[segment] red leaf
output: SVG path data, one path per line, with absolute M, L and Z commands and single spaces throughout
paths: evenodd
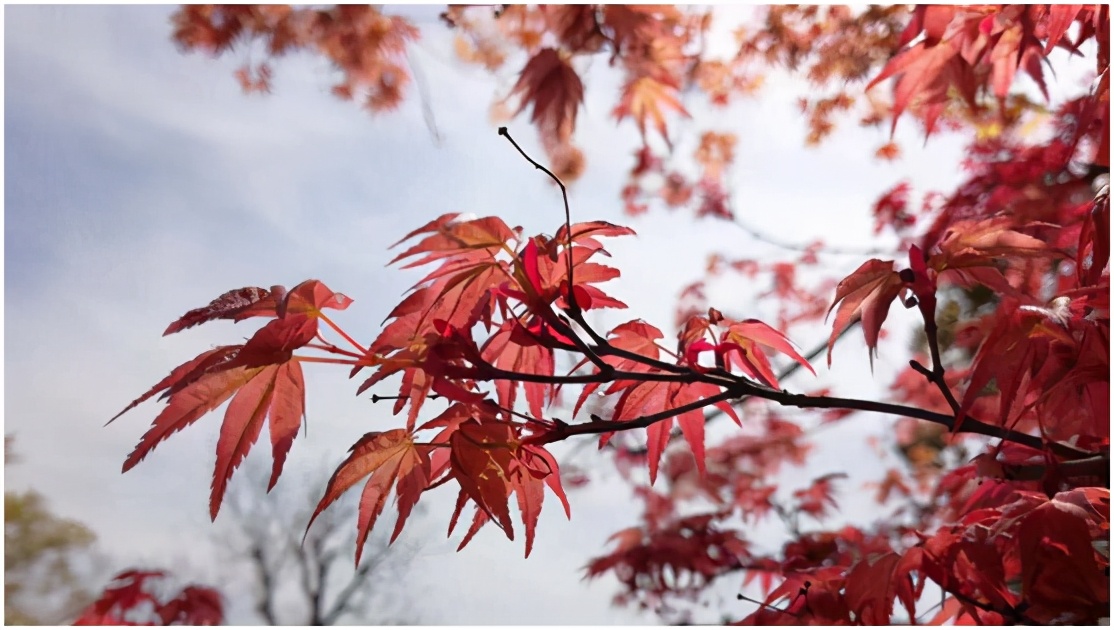
M 768 347 L 787 355 L 806 368 L 815 375 L 815 371 L 806 359 L 798 353 L 784 334 L 757 319 L 749 319 L 739 322 L 731 323 L 721 337 L 721 342 L 730 342 L 736 344 L 741 354 L 759 357 L 767 372 L 768 384 L 775 389 L 779 387 L 776 377 L 769 368 L 769 363 L 759 345 Z
M 650 76 L 642 76 L 628 83 L 624 87 L 619 105 L 615 108 L 613 114 L 619 121 L 628 116 L 633 117 L 644 139 L 647 123 L 652 122 L 653 126 L 667 142 L 669 141 L 665 119 L 665 110 L 673 110 L 686 117 L 690 117 L 678 98 L 676 85 L 664 83 Z
M 163 335 L 169 335 L 214 319 L 230 319 L 237 321 L 250 317 L 274 315 L 275 299 L 271 291 L 258 287 L 246 287 L 240 289 L 229 291 L 216 298 L 207 305 L 190 311 L 168 326 Z
M 511 426 L 501 423 L 480 423 L 472 421 L 461 424 L 451 439 L 451 460 L 453 475 L 458 481 L 463 491 L 501 527 L 509 539 L 513 540 L 513 529 L 508 508 L 508 501 L 511 488 L 510 484 L 512 455 L 510 446 L 514 438 Z
M 612 420 L 618 421 L 635 419 L 673 409 L 719 394 L 719 387 L 705 383 L 644 382 L 619 381 L 609 386 L 608 394 L 624 391 L 616 404 Z M 700 407 L 675 416 L 692 451 L 699 471 L 705 474 L 704 431 L 704 411 Z M 670 417 L 647 426 L 648 444 L 648 459 L 651 483 L 655 482 L 661 458 L 669 441 L 674 418 Z M 721 401 L 715 405 L 734 417 L 734 412 L 726 402 Z
M 894 130 L 900 114 L 912 104 L 915 98 L 920 98 L 922 105 L 936 105 L 947 102 L 948 77 L 949 73 L 946 69 L 949 65 L 957 67 L 950 72 L 963 76 L 966 64 L 959 56 L 957 51 L 948 40 L 932 44 L 927 41 L 922 41 L 894 57 L 876 77 L 865 88 L 870 89 L 882 81 L 893 76 L 898 76 L 894 89 L 893 126 Z M 931 116 L 925 123 L 931 133 L 935 116 Z
M 930 257 L 927 264 L 938 271 L 973 266 L 993 266 L 995 258 L 1022 258 L 1045 257 L 1056 253 L 1046 242 L 1034 237 L 1015 231 L 1016 223 L 1012 217 L 1001 216 L 983 220 L 962 220 L 952 222 L 938 244 L 939 253 Z
M 165 573 L 161 571 L 128 570 L 120 573 L 115 576 L 100 598 L 88 607 L 73 624 L 76 625 L 112 625 L 122 623 L 125 613 L 147 602 L 157 603 L 156 597 L 145 588 L 147 580 L 165 577 Z
M 371 474 L 362 493 L 359 506 L 356 562 L 358 566 L 365 540 L 383 509 L 388 495 L 394 486 L 398 500 L 399 515 L 391 541 L 397 538 L 420 495 L 427 488 L 430 478 L 430 461 L 427 447 L 417 447 L 408 431 L 400 429 L 366 434 L 351 448 L 350 454 L 333 474 L 320 501 L 307 526 L 307 531 L 319 514 L 359 481 Z
M 575 129 L 578 105 L 583 101 L 584 87 L 578 75 L 559 51 L 553 48 L 543 48 L 527 62 L 512 90 L 512 94 L 522 94 L 522 99 L 516 114 L 532 104 L 531 120 L 544 135 L 551 135 L 557 141 L 567 140 Z
M 1091 542 L 1093 538 L 1087 523 L 1090 516 L 1086 510 L 1074 504 L 1053 499 L 1026 515 L 1017 532 L 1021 558 L 1023 592 L 1032 607 L 1026 612 L 1043 623 L 1065 622 L 1070 623 L 1082 623 L 1108 614 L 1110 586 L 1108 578 L 1098 560 Z M 1100 539 L 1109 540 L 1109 530 Z
M 417 233 L 429 231 L 435 232 L 392 259 L 390 264 L 425 253 L 423 257 L 408 263 L 402 268 L 410 268 L 464 253 L 470 250 L 482 250 L 490 256 L 506 248 L 506 243 L 516 237 L 515 233 L 499 217 L 488 217 L 466 221 L 458 221 L 442 220 L 456 215 L 443 215 L 434 229 L 427 230 L 423 229 Z
M 301 283 L 285 294 L 279 306 L 279 316 L 284 318 L 286 313 L 305 313 L 311 315 L 315 315 L 325 308 L 337 310 L 344 310 L 352 303 L 352 299 L 341 293 L 334 292 L 321 282 L 317 280 L 308 280 Z
M 122 472 L 126 472 L 138 463 L 159 443 L 174 433 L 188 426 L 204 415 L 222 404 L 241 387 L 257 375 L 263 368 L 246 368 L 242 367 L 204 376 L 171 396 L 165 409 L 156 417 L 151 427 L 142 437 L 139 443 L 125 461 Z
M 793 495 L 798 501 L 798 510 L 817 518 L 824 516 L 829 507 L 836 507 L 833 482 L 838 479 L 847 478 L 845 473 L 832 473 L 815 479 L 808 488 L 795 491 Z
M 221 369 L 230 369 L 236 367 L 258 367 L 281 363 L 290 359 L 294 351 L 304 346 L 313 340 L 317 332 L 317 319 L 303 314 L 294 314 L 283 318 L 270 321 L 250 338 L 233 358 L 225 364 L 221 365 Z
M 641 320 L 634 320 L 615 327 L 609 334 L 609 343 L 615 347 L 657 360 L 660 354 L 660 349 L 656 342 L 664 337 L 662 332 L 655 327 Z M 617 370 L 628 371 L 645 371 L 645 366 L 631 359 L 611 357 L 610 356 L 603 359 Z M 584 403 L 599 387 L 601 383 L 588 383 L 584 387 L 574 407 L 574 415 L 578 412 Z M 584 360 L 581 365 L 588 362 Z
M 1029 389 L 1038 385 L 1031 380 L 1047 360 L 1047 353 L 1050 341 L 1056 340 L 1070 347 L 1076 345 L 1074 340 L 1054 315 L 1044 310 L 1020 306 L 1016 299 L 1009 298 L 999 306 L 996 325 L 986 337 L 973 360 L 969 384 L 962 400 L 959 417 L 963 418 L 992 379 L 1000 393 L 998 420 L 1004 424 L 1015 411 L 1015 401 L 1023 400 Z M 959 429 L 959 422 L 954 429 Z
M 872 558 L 865 558 L 857 563 L 847 575 L 845 595 L 848 607 L 855 614 L 857 622 L 864 625 L 890 625 L 895 597 L 902 602 L 910 619 L 916 619 L 915 605 L 922 589 L 915 586 L 911 572 L 919 568 L 916 564 L 918 547 L 910 554 L 900 555 L 891 552 Z
M 844 330 L 856 321 L 861 320 L 864 334 L 872 362 L 875 354 L 880 329 L 888 314 L 890 304 L 898 295 L 903 285 L 900 275 L 893 269 L 893 262 L 873 259 L 863 264 L 854 272 L 842 280 L 837 286 L 836 295 L 828 311 L 828 315 L 839 304 L 828 346 L 828 365 L 831 366 L 831 354 L 835 341 Z
M 534 541 L 535 531 L 539 518 L 544 496 L 544 486 L 542 481 L 532 476 L 524 466 L 518 466 L 513 470 L 510 480 L 514 488 L 525 530 L 525 557 L 529 557 Z
M 215 319 L 230 319 L 237 322 L 255 316 L 281 317 L 286 312 L 315 313 L 326 307 L 344 311 L 352 300 L 340 293 L 334 293 L 318 280 L 306 280 L 288 292 L 280 285 L 272 286 L 270 290 L 252 286 L 226 292 L 205 306 L 188 312 L 169 326 L 163 334 L 165 336 Z
M 554 352 L 539 343 L 523 330 L 517 320 L 506 320 L 498 331 L 488 339 L 481 351 L 484 359 L 497 368 L 520 373 L 553 377 L 555 369 Z M 536 418 L 542 417 L 544 407 L 553 394 L 553 385 L 544 383 L 522 382 L 531 415 Z M 500 405 L 513 410 L 519 383 L 511 380 L 501 379 L 496 382 L 496 390 Z
M 634 230 L 626 227 L 613 224 L 606 221 L 589 221 L 591 222 L 575 223 L 571 225 L 574 245 L 589 247 L 593 249 L 603 249 L 596 238 L 601 237 L 616 237 L 636 234 Z M 553 240 L 559 243 L 565 243 L 567 239 L 565 226 L 563 224 L 558 230 Z
M 220 593 L 216 589 L 191 585 L 186 587 L 173 599 L 159 607 L 157 613 L 163 625 L 177 625 L 200 626 L 222 625 L 224 616 L 222 599 Z
M 109 420 L 109 424 L 125 413 L 163 390 L 167 390 L 162 399 L 176 391 L 195 381 L 212 368 L 231 359 L 243 346 L 235 346 L 220 346 L 203 353 L 172 370 L 171 374 L 166 377 Z
M 279 365 L 271 365 L 263 368 L 241 387 L 227 409 L 217 446 L 217 458 L 210 501 L 211 518 L 216 518 L 229 479 L 258 437 L 265 419 L 270 418 L 273 458 L 273 467 L 268 489 L 272 488 L 280 475 L 287 454 L 300 426 L 304 410 L 304 384 L 301 368 L 297 361 L 290 361 Z
M 1047 26 L 1047 41 L 1043 52 L 1047 56 L 1062 39 L 1079 13 L 1083 9 L 1083 5 L 1050 5 L 1048 9 Z

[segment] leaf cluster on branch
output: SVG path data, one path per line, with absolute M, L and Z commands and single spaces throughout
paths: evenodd
M 313 517 L 361 483 L 356 559 L 392 493 L 399 513 L 392 540 L 425 493 L 447 485 L 458 492 L 449 532 L 472 505 L 461 548 L 489 521 L 512 539 L 520 523 L 529 556 L 546 493 L 571 510 L 551 443 L 593 434 L 603 449 L 618 434 L 645 430 L 645 450 L 608 446 L 621 466 L 646 465 L 650 485 L 631 478 L 646 503 L 643 525 L 618 532 L 612 552 L 589 563 L 589 575 L 612 573 L 625 585 L 624 599 L 662 610 L 668 598 L 696 596 L 718 578 L 741 571 L 744 585 L 759 580 L 764 596 L 746 623 L 888 623 L 902 621 L 1005 623 L 1095 623 L 1109 614 L 1109 198 L 1095 174 L 1109 165 L 1109 8 L 1073 5 L 886 8 L 780 7 L 765 9 L 758 26 L 736 31 L 737 55 L 724 61 L 702 55 L 713 14 L 675 7 L 452 7 L 443 18 L 458 34 L 459 54 L 495 72 L 514 57 L 525 59 L 511 93 L 539 133 L 553 169 L 522 155 L 561 187 L 586 164 L 573 139 L 585 88 L 577 62 L 599 54 L 625 74 L 614 117 L 633 120 L 643 140 L 622 199 L 631 215 L 646 211 L 645 175 L 661 173 L 667 183 L 652 195 L 700 215 L 735 220 L 724 191 L 736 137 L 714 131 L 703 135 L 694 159 L 703 174 L 695 184 L 666 164 L 675 157 L 668 122 L 687 114 L 681 93 L 695 88 L 717 106 L 756 90 L 761 64 L 802 71 L 819 86 L 841 85 L 832 96 L 803 102 L 813 143 L 829 134 L 833 116 L 866 101 L 865 126 L 912 116 L 930 136 L 942 129 L 974 129 L 961 186 L 910 208 L 908 187 L 894 186 L 875 204 L 876 231 L 891 230 L 902 240 L 901 257 L 871 258 L 841 280 L 819 308 L 783 266 L 770 297 L 801 306 L 773 327 L 746 313 L 732 318 L 693 290 L 679 319 L 677 342 L 637 317 L 605 331 L 588 324 L 588 311 L 626 306 L 599 286 L 621 274 L 607 263 L 606 239 L 633 236 L 631 229 L 602 221 L 573 222 L 565 199 L 565 222 L 549 234 L 530 235 L 494 216 L 441 215 L 402 238 L 396 262 L 425 272 L 366 347 L 325 314 L 351 302 L 314 279 L 292 289 L 249 287 L 227 293 L 169 325 L 167 335 L 213 319 L 267 319 L 245 344 L 217 347 L 181 365 L 124 411 L 159 393 L 168 404 L 124 464 L 129 470 L 165 439 L 230 399 L 218 441 L 210 510 L 215 519 L 229 478 L 268 423 L 273 462 L 270 487 L 278 480 L 304 411 L 303 363 L 337 364 L 362 377 L 358 395 L 391 379 L 400 383 L 393 410 L 406 421 L 365 434 L 335 471 Z M 366 88 L 372 109 L 401 100 L 401 54 L 415 27 L 372 8 L 297 9 L 250 7 L 186 7 L 176 15 L 176 38 L 184 47 L 222 53 L 239 39 L 263 39 L 272 56 L 303 48 L 332 59 L 344 75 L 343 92 Z M 814 412 L 829 425 L 867 411 L 902 418 L 894 438 L 905 460 L 877 484 L 879 504 L 902 501 L 891 515 L 869 525 L 805 530 L 802 515 L 820 523 L 837 501 L 838 475 L 825 475 L 785 497 L 770 475 L 807 457 L 807 433 L 787 415 L 790 408 Z M 814 371 L 784 330 L 833 314 L 827 351 L 855 323 L 873 355 L 894 301 L 919 313 L 924 337 L 885 401 L 785 390 L 772 360 L 779 355 Z M 1056 48 L 1095 59 L 1094 82 L 1087 92 L 1045 111 L 1010 90 L 1022 71 L 1047 95 L 1043 68 Z M 791 538 L 773 554 L 756 549 L 744 526 L 768 517 L 782 520 Z M 740 424 L 740 435 L 708 448 L 704 428 L 716 408 Z M 571 418 L 545 417 L 564 388 L 580 388 Z M 931 618 L 917 607 L 929 582 L 944 593 Z M 579 414 L 599 394 L 613 402 L 606 413 Z M 1048 131 L 1034 140 L 1022 127 L 1042 115 Z M 696 496 L 713 508 L 697 514 L 680 507 Z M 755 272 L 756 265 L 725 261 L 738 271 Z M 418 421 L 433 400 L 437 415 Z M 891 99 L 880 88 L 892 79 Z

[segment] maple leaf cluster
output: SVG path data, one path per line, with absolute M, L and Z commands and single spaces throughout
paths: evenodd
M 221 625 L 224 619 L 222 595 L 213 588 L 197 585 L 186 585 L 170 598 L 164 595 L 169 575 L 163 571 L 129 569 L 115 576 L 98 599 L 82 612 L 73 625 L 159 625 L 163 626 L 178 625 L 200 626 Z
M 715 581 L 740 573 L 740 586 L 763 591 L 746 623 L 1092 623 L 1109 616 L 1109 189 L 1096 174 L 1109 166 L 1109 11 L 1106 6 L 996 6 L 915 8 L 775 7 L 764 9 L 761 27 L 737 32 L 738 53 L 731 62 L 705 59 L 693 46 L 709 27 L 711 15 L 668 7 L 454 7 L 445 12 L 462 56 L 495 71 L 519 52 L 526 58 L 511 93 L 538 131 L 554 168 L 527 159 L 558 182 L 584 168 L 573 134 L 585 89 L 577 60 L 604 53 L 626 78 L 614 116 L 633 119 L 643 138 L 622 199 L 632 214 L 648 209 L 642 177 L 657 173 L 667 182 L 655 195 L 676 208 L 698 200 L 697 215 L 733 218 L 724 179 L 734 159 L 735 135 L 703 132 L 694 159 L 701 173 L 696 185 L 668 166 L 653 137 L 672 149 L 667 120 L 686 113 L 679 94 L 695 84 L 717 105 L 755 89 L 755 63 L 802 69 L 816 85 L 841 84 L 836 94 L 805 102 L 811 143 L 825 139 L 836 113 L 868 100 L 867 126 L 912 117 L 931 135 L 942 128 L 975 129 L 957 190 L 926 195 L 918 210 L 904 182 L 887 190 L 874 206 L 875 231 L 896 234 L 902 250 L 873 256 L 843 278 L 802 287 L 801 267 L 824 268 L 822 243 L 799 247 L 797 260 L 768 262 L 715 255 L 708 274 L 769 275 L 772 287 L 760 297 L 778 305 L 776 327 L 747 315 L 732 317 L 707 301 L 702 280 L 689 285 L 678 308 L 676 341 L 637 317 L 600 332 L 587 323 L 586 311 L 627 307 L 599 286 L 621 275 L 607 260 L 606 239 L 634 235 L 631 229 L 601 221 L 573 223 L 568 216 L 553 234 L 530 235 L 496 217 L 439 216 L 401 238 L 395 263 L 425 271 L 367 347 L 331 320 L 322 309 L 344 310 L 351 300 L 312 279 L 292 289 L 248 287 L 227 293 L 169 325 L 168 335 L 214 319 L 268 319 L 244 344 L 214 347 L 177 368 L 123 411 L 159 394 L 167 404 L 124 464 L 127 471 L 165 439 L 228 401 L 217 449 L 209 513 L 216 518 L 228 480 L 268 422 L 276 484 L 304 411 L 303 363 L 339 364 L 362 378 L 357 395 L 397 382 L 392 413 L 406 419 L 360 438 L 332 476 L 313 517 L 362 482 L 356 559 L 392 494 L 398 511 L 392 542 L 426 493 L 446 485 L 458 491 L 449 533 L 470 504 L 474 509 L 461 548 L 489 521 L 512 539 L 519 522 L 529 556 L 546 493 L 570 509 L 558 463 L 548 444 L 593 435 L 647 505 L 640 524 L 616 533 L 612 551 L 588 563 L 588 575 L 614 574 L 625 587 L 619 599 L 666 612 L 671 600 L 700 597 Z M 239 37 L 271 37 L 272 54 L 337 37 L 328 54 L 380 67 L 413 33 L 376 10 L 196 7 L 179 12 L 177 41 L 219 53 Z M 889 443 L 876 446 L 889 468 L 875 487 L 882 519 L 856 525 L 828 526 L 848 482 L 839 470 L 794 489 L 778 487 L 777 474 L 807 460 L 814 434 L 863 417 L 858 411 L 902 417 Z M 921 316 L 912 360 L 894 376 L 889 400 L 847 399 L 824 389 L 795 394 L 782 385 L 827 350 L 858 328 L 873 362 L 895 301 Z M 1010 91 L 1020 71 L 1044 90 L 1043 64 L 1056 47 L 1098 59 L 1091 88 L 1046 112 L 1044 134 L 1025 133 L 1037 110 Z M 830 317 L 828 341 L 812 353 L 799 350 L 786 332 Z M 788 536 L 781 546 L 763 549 L 748 528 L 779 520 Z M 708 446 L 706 425 L 725 415 L 740 425 L 730 438 Z M 567 388 L 577 396 L 566 420 L 547 416 Z M 921 604 L 929 582 L 944 593 L 939 606 L 925 613 Z M 349 61 L 343 71 L 379 86 L 377 73 Z M 325 31 L 304 31 L 303 21 L 328 23 Z M 364 49 L 342 34 L 363 31 Z M 889 80 L 893 101 L 878 95 Z
M 236 71 L 236 77 L 246 92 L 271 92 L 273 72 L 271 60 L 295 51 L 308 50 L 325 57 L 342 73 L 343 79 L 332 88 L 333 94 L 342 99 L 361 98 L 365 107 L 374 112 L 395 109 L 402 101 L 411 78 L 406 59 L 406 45 L 418 37 L 418 30 L 404 18 L 385 15 L 376 7 L 347 5 L 319 9 L 272 5 L 189 5 L 181 8 L 173 17 L 174 39 L 184 50 L 218 55 L 230 51 L 238 44 L 250 45 L 257 40 L 263 44 L 265 60 L 254 65 L 247 63 Z

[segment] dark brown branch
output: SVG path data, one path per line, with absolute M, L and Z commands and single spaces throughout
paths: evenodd
M 954 396 L 945 380 L 945 370 L 942 362 L 938 339 L 938 329 L 934 313 L 928 314 L 921 308 L 924 319 L 924 326 L 932 364 L 931 372 L 914 360 L 910 360 L 911 367 L 923 375 L 940 390 L 952 411 L 958 415 L 960 411 L 960 405 Z
M 1109 453 L 1104 453 L 1095 456 L 1067 461 L 1057 464 L 1054 472 L 1061 478 L 1095 477 L 1103 480 L 1103 485 L 1109 488 L 1110 472 L 1110 462 Z M 1007 479 L 1015 481 L 1034 481 L 1043 479 L 1049 469 L 1044 464 L 1024 464 L 1018 465 L 1002 463 L 1002 467 Z
M 575 435 L 594 434 L 628 430 L 647 427 L 657 422 L 730 399 L 732 395 L 728 390 L 718 394 L 671 409 L 625 421 L 604 420 L 593 414 L 591 422 L 573 425 L 561 424 L 557 428 L 539 436 L 536 443 L 544 444 L 562 440 Z
M 317 561 L 316 590 L 312 595 L 311 610 L 312 626 L 324 625 L 325 609 L 325 597 L 330 561 L 329 554 L 324 553 L 324 539 L 318 539 L 313 545 Z
M 593 434 L 646 427 L 658 421 L 721 401 L 751 396 L 775 402 L 781 405 L 806 409 L 841 409 L 882 413 L 929 421 L 955 430 L 955 416 L 898 404 L 858 399 L 824 396 L 810 396 L 771 389 L 740 376 L 699 371 L 679 366 L 670 366 L 681 371 L 672 373 L 619 371 L 612 369 L 607 373 L 564 376 L 524 373 L 501 369 L 487 364 L 472 370 L 466 368 L 462 376 L 480 381 L 503 380 L 552 384 L 573 384 L 606 383 L 622 380 L 646 382 L 706 383 L 725 388 L 721 393 L 693 403 L 626 422 L 603 421 L 594 418 L 592 422 L 576 425 L 564 425 L 568 428 L 546 434 L 545 444 L 574 435 Z M 985 423 L 973 417 L 966 417 L 962 425 L 962 432 L 978 434 L 1013 442 L 1039 450 L 1047 448 L 1056 455 L 1068 459 L 1083 459 L 1097 454 L 1058 443 L 1047 443 L 1041 437 Z M 624 351 L 633 360 L 647 365 L 661 363 L 655 359 Z M 601 348 L 608 352 L 619 350 L 607 345 Z
M 277 617 L 274 610 L 274 602 L 273 598 L 274 588 L 271 572 L 267 565 L 265 552 L 261 541 L 252 541 L 250 555 L 252 562 L 258 571 L 262 591 L 257 602 L 256 608 L 268 625 L 277 625 Z
M 945 426 L 950 430 L 955 430 L 955 420 L 954 416 L 896 404 L 855 399 L 821 396 L 810 396 L 785 392 L 769 392 L 765 390 L 758 390 L 750 395 L 773 401 L 782 405 L 810 409 L 847 409 L 863 411 L 870 411 L 924 420 Z M 1013 442 L 1039 450 L 1047 448 L 1056 455 L 1070 459 L 1077 459 L 1089 457 L 1095 454 L 1058 443 L 1046 443 L 1041 437 L 998 426 L 988 424 L 967 416 L 962 423 L 961 432 L 978 434 Z
M 788 378 L 802 368 L 802 363 L 792 362 L 777 374 L 778 382 Z M 823 342 L 803 356 L 808 361 L 812 361 L 822 353 L 828 346 L 827 342 Z M 725 411 L 717 407 L 709 410 L 705 418 L 705 424 L 725 415 Z M 675 428 L 671 433 L 669 440 L 671 442 L 682 438 L 683 434 L 680 430 Z M 837 336 L 837 340 L 859 325 L 858 321 L 846 328 Z M 644 448 L 627 451 L 633 454 L 640 454 L 646 452 Z M 742 397 L 732 402 L 738 404 L 744 401 L 748 397 Z M 608 446 L 614 448 L 616 443 L 609 441 Z
M 666 362 L 613 346 L 589 328 L 585 329 L 592 336 L 597 345 L 592 347 L 593 351 L 600 356 L 610 356 L 632 360 L 662 371 L 680 374 L 691 372 L 690 368 Z M 569 351 L 577 351 L 577 347 L 561 343 L 555 340 L 548 341 L 553 349 L 559 349 Z
M 577 425 L 568 425 L 545 440 L 551 442 L 573 435 L 594 434 L 645 427 L 655 422 L 721 401 L 751 396 L 772 401 L 784 406 L 806 409 L 843 409 L 875 412 L 929 421 L 954 430 L 955 416 L 908 406 L 877 401 L 825 396 L 812 396 L 772 390 L 741 377 L 735 377 L 735 381 L 721 393 L 684 406 L 624 422 L 604 421 L 595 419 L 591 422 Z M 1010 441 L 1039 450 L 1047 448 L 1056 455 L 1070 459 L 1088 458 L 1096 454 L 1057 443 L 1047 443 L 1040 437 L 993 425 L 968 417 L 962 423 L 962 431 Z M 518 373 L 504 370 L 494 370 L 499 373 L 494 378 L 526 382 L 565 383 L 581 383 L 602 382 L 599 375 L 589 375 L 560 377 Z M 616 379 L 676 382 L 707 382 L 701 373 L 690 371 L 689 377 L 657 373 L 615 372 Z
M 783 614 L 789 615 L 795 617 L 799 617 L 799 614 L 790 612 L 744 595 L 738 592 L 737 597 L 738 600 L 753 603 L 761 607 Z
M 370 398 L 371 402 L 376 403 L 388 400 L 409 399 L 411 396 L 393 395 L 382 395 L 372 394 Z M 425 397 L 428 399 L 438 399 L 442 397 L 437 394 L 429 394 Z
M 689 370 L 674 373 L 621 371 L 612 369 L 610 373 L 580 374 L 573 374 L 565 376 L 523 373 L 506 370 L 487 365 L 479 368 L 478 374 L 467 374 L 467 377 L 482 381 L 499 380 L 553 384 L 573 384 L 608 383 L 620 380 L 628 380 L 646 382 L 669 382 L 688 383 L 703 382 L 723 387 L 731 386 L 733 382 L 712 375 Z
M 545 338 L 531 330 L 521 320 L 521 315 L 514 315 L 518 320 L 522 330 L 541 345 L 569 351 L 578 351 L 584 354 L 598 369 L 601 374 L 608 374 L 612 372 L 612 367 L 601 358 L 595 348 L 584 342 L 568 323 L 548 310 L 542 313 L 542 318 L 559 332 L 575 342 L 571 345 L 562 343 L 552 337 Z M 593 329 L 587 330 L 594 339 L 598 336 Z

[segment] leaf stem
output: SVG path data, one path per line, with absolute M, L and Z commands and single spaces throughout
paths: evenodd
M 326 363 L 352 366 L 357 364 L 357 361 L 349 359 L 344 359 L 325 357 L 315 357 L 296 355 L 291 358 L 300 362 L 321 363 Z
M 349 343 L 363 354 L 367 354 L 367 349 L 358 343 L 322 312 L 318 312 L 317 316 Z
M 340 354 L 358 359 L 364 356 L 357 353 L 342 349 L 329 343 L 323 343 L 319 344 L 311 343 L 303 347 L 318 349 L 336 354 Z

